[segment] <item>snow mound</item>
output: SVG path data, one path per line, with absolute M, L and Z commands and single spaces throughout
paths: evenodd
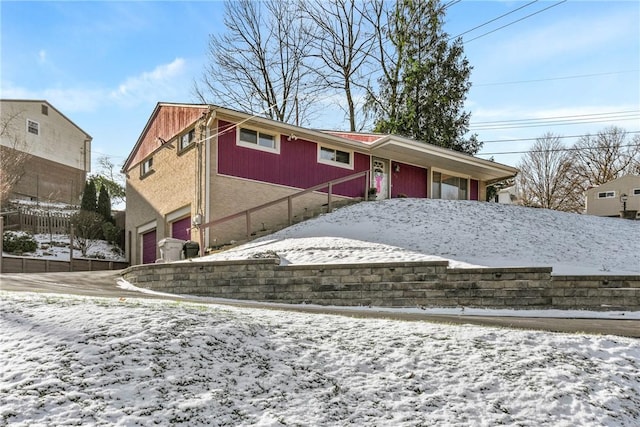
M 536 266 L 553 267 L 553 274 L 640 275 L 640 222 L 575 214 L 550 210 L 472 201 L 454 201 L 427 199 L 392 199 L 353 205 L 293 226 L 238 247 L 198 259 L 204 261 L 238 259 L 247 259 L 264 252 L 273 251 L 281 257 L 284 263 L 302 264 L 355 263 L 450 260 L 452 267 L 532 267 Z

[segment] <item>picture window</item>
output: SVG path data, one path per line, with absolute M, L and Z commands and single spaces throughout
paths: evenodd
M 439 172 L 434 171 L 432 178 L 432 199 L 459 200 L 467 200 L 468 196 L 468 182 L 467 178 L 454 176 Z

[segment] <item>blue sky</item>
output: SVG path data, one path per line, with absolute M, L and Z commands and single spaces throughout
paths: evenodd
M 539 1 L 527 6 L 530 1 L 477 1 L 463 0 L 448 7 L 446 31 L 455 36 L 510 12 L 507 16 L 464 34 L 465 52 L 473 68 L 466 109 L 472 112 L 471 124 L 474 131 L 486 142 L 480 156 L 515 166 L 534 139 L 547 132 L 568 136 L 594 133 L 608 126 L 617 125 L 631 132 L 640 132 L 640 1 Z M 1 1 L 0 98 L 46 99 L 93 137 L 92 159 L 107 154 L 118 167 L 130 152 L 157 102 L 194 102 L 193 82 L 199 78 L 207 61 L 208 34 L 223 31 L 223 3 L 219 1 L 130 1 L 126 2 L 22 1 Z M 348 124 L 337 109 L 329 105 L 310 127 L 344 129 Z M 576 139 L 565 137 L 564 142 L 570 146 Z

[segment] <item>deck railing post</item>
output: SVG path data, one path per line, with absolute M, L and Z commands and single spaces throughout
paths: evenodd
M 331 183 L 329 183 L 328 188 L 328 202 L 327 213 L 330 213 L 332 210 L 332 194 L 333 188 L 332 190 L 333 184 Z
M 4 221 L 4 216 L 0 215 L 0 273 L 2 273 L 2 261 L 3 243 Z
M 293 223 L 293 200 L 291 196 L 290 195 L 287 199 L 288 205 L 288 221 L 289 225 L 292 225 Z
M 200 252 L 200 256 L 204 256 L 205 252 L 204 251 L 204 227 L 200 227 L 199 225 L 199 234 Z
M 251 223 L 250 210 L 247 210 L 246 213 L 246 229 L 247 227 L 246 235 L 247 239 L 249 239 L 251 234 Z

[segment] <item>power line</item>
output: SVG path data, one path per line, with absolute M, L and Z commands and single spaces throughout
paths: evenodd
M 490 140 L 483 140 L 482 143 L 489 143 L 512 142 L 535 141 L 541 138 L 539 137 L 535 138 L 524 138 L 512 139 Z M 557 136 L 554 135 L 554 138 L 562 139 L 571 138 L 579 138 L 581 137 L 594 136 L 590 134 L 583 134 L 581 135 Z M 640 131 L 625 131 L 626 134 L 636 134 L 640 133 Z
M 599 149 L 601 147 L 579 147 L 581 148 L 573 147 L 567 148 L 539 150 L 515 151 L 504 152 L 484 153 L 480 153 L 476 155 L 496 155 L 519 154 L 535 153 L 556 152 L 575 151 L 579 151 L 595 149 Z M 620 145 L 621 148 L 628 147 L 640 147 L 640 144 L 628 144 L 624 145 Z
M 559 2 L 540 10 L 536 12 L 514 21 L 495 29 L 471 39 L 463 41 L 464 43 L 468 43 L 475 40 L 495 32 L 514 24 L 530 17 L 557 6 L 567 1 L 568 0 L 563 0 Z
M 631 73 L 635 73 L 640 72 L 640 69 L 634 69 L 636 70 L 631 70 L 599 73 L 579 75 L 557 77 L 537 79 L 517 81 L 503 82 L 491 83 L 487 83 L 473 84 L 474 87 L 494 86 L 507 85 L 539 82 L 559 80 L 563 80 L 579 78 L 583 78 L 601 76 L 619 74 Z
M 480 125 L 491 124 L 508 124 L 518 122 L 531 122 L 552 120 L 559 119 L 570 119 L 582 117 L 600 116 L 607 115 L 615 115 L 635 113 L 640 113 L 640 110 L 628 110 L 626 111 L 609 112 L 599 113 L 594 113 L 578 115 L 557 116 L 537 118 L 525 119 L 516 119 L 496 121 L 491 121 L 477 122 L 472 126 L 480 124 Z
M 475 131 L 498 130 L 518 129 L 525 128 L 559 126 L 565 126 L 606 122 L 617 121 L 640 120 L 640 115 L 635 115 L 631 117 L 621 116 L 586 119 L 578 119 L 570 121 L 551 121 L 532 124 L 517 124 L 497 126 L 479 126 L 481 127 L 470 126 L 469 129 Z
M 463 0 L 453 0 L 443 6 L 443 10 L 445 10 L 454 5 L 461 2 Z
M 447 41 L 458 38 L 459 37 L 491 23 L 497 20 L 516 12 L 517 11 L 537 2 L 539 0 L 535 0 L 515 9 L 509 12 L 499 16 L 491 20 L 477 26 L 457 35 L 454 37 L 450 37 Z

